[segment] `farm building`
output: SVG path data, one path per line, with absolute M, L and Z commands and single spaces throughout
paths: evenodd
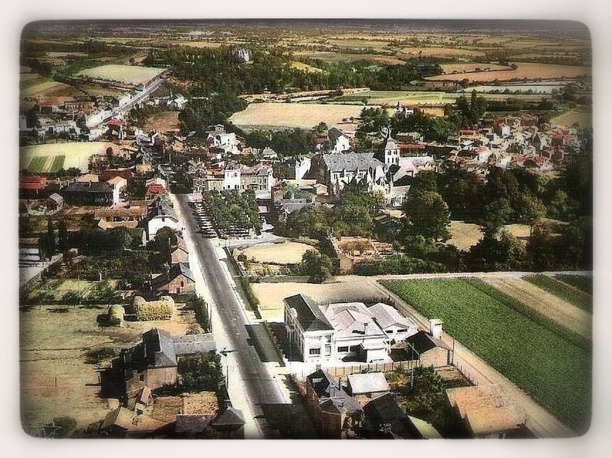
M 172 266 L 168 272 L 169 273 L 162 274 L 152 280 L 151 285 L 152 289 L 158 293 L 175 294 L 180 295 L 191 294 L 195 292 L 195 282 L 194 277 L 189 268 L 184 263 L 177 263 Z
M 82 205 L 105 206 L 113 204 L 113 190 L 112 186 L 105 182 L 72 182 L 62 190 L 66 202 L 73 205 Z
M 124 385 L 121 390 L 128 400 L 134 398 L 145 387 L 154 390 L 160 387 L 176 383 L 177 377 L 177 367 L 178 359 L 182 356 L 203 352 L 216 351 L 215 341 L 210 334 L 191 335 L 174 338 L 164 331 L 154 328 L 142 334 L 142 342 L 133 347 L 122 350 L 118 358 L 113 361 L 112 369 L 122 375 L 118 379 L 124 381 Z
M 473 438 L 505 438 L 523 434 L 522 432 L 525 421 L 525 417 L 512 403 L 509 397 L 503 393 L 499 385 L 480 385 L 447 389 L 446 392 L 448 400 L 455 413 L 464 423 Z
M 383 373 L 381 372 L 374 372 L 370 373 L 360 373 L 348 375 L 347 384 L 347 392 L 355 398 L 362 406 L 367 403 L 372 399 L 376 398 L 390 392 L 390 388 Z
M 437 439 L 442 437 L 436 429 L 430 424 L 424 421 L 409 415 L 399 406 L 394 398 L 389 392 L 369 401 L 363 408 L 365 417 L 365 427 L 369 432 L 370 438 L 381 439 Z
M 321 435 L 325 438 L 343 438 L 350 434 L 351 429 L 360 425 L 363 411 L 358 402 L 327 372 L 320 369 L 306 377 L 306 403 L 314 419 L 315 424 Z
M 405 341 L 406 345 L 405 350 L 407 354 L 407 358 L 411 360 L 417 359 L 422 367 L 440 367 L 448 365 L 452 363 L 452 349 L 440 339 L 441 328 L 437 327 L 438 325 L 437 320 L 430 320 L 433 321 L 431 332 L 419 331 L 408 337 Z

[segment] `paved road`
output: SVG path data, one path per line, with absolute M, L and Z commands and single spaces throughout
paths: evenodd
M 251 325 L 244 312 L 227 264 L 219 261 L 216 243 L 195 232 L 197 225 L 185 195 L 175 195 L 175 200 L 185 226 L 185 237 L 191 239 L 187 244 L 193 246 L 195 251 L 190 250 L 190 257 L 194 255 L 210 295 L 206 299 L 214 306 L 213 321 L 213 333 L 220 349 L 224 347 L 231 351 L 224 359 L 225 372 L 228 376 L 228 390 L 233 403 L 238 409 L 242 404 L 246 409 L 247 423 L 254 423 L 255 428 L 246 428 L 248 438 L 264 438 L 269 436 L 271 430 L 263 416 L 262 405 L 273 404 L 289 404 L 283 393 L 276 375 L 270 372 L 266 365 L 274 365 L 278 363 L 265 363 L 261 361 L 249 332 Z

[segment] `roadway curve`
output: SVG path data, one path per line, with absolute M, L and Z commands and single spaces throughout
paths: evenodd
M 245 431 L 246 438 L 266 438 L 270 430 L 259 406 L 263 404 L 284 404 L 288 403 L 283 394 L 275 375 L 271 374 L 266 366 L 260 359 L 252 343 L 247 328 L 249 320 L 245 314 L 236 289 L 238 285 L 234 284 L 227 264 L 220 262 L 213 239 L 206 239 L 196 232 L 198 226 L 186 195 L 174 195 L 175 207 L 185 227 L 183 233 L 189 249 L 190 259 L 196 262 L 209 293 L 207 300 L 213 306 L 213 333 L 219 349 L 227 348 L 232 351 L 222 359 L 228 379 L 228 389 L 233 406 L 242 408 L 247 424 Z M 255 427 L 249 428 L 249 423 Z

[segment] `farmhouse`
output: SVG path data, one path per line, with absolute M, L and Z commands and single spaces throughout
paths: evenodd
M 153 290 L 159 293 L 183 295 L 186 294 L 190 294 L 195 292 L 195 282 L 194 277 L 189 268 L 184 263 L 177 263 L 172 266 L 167 273 L 162 274 L 154 278 L 151 283 L 151 286 Z
M 122 391 L 128 399 L 137 395 L 145 386 L 152 390 L 167 385 L 176 384 L 177 374 L 177 361 L 181 356 L 201 352 L 216 351 L 214 341 L 210 335 L 191 335 L 174 339 L 164 331 L 154 328 L 142 334 L 142 342 L 133 347 L 122 350 L 118 358 L 113 361 L 112 369 L 119 371 L 124 382 Z
M 313 416 L 316 427 L 324 438 L 344 438 L 351 434 L 351 429 L 359 427 L 363 414 L 363 410 L 357 401 L 327 372 L 320 369 L 306 377 L 306 403 Z
M 389 349 L 394 336 L 407 336 L 416 331 L 416 325 L 404 317 L 392 314 L 387 308 L 386 303 L 372 309 L 359 302 L 318 305 L 310 298 L 301 294 L 284 298 L 284 319 L 290 343 L 302 355 L 304 362 L 328 362 L 340 360 L 355 360 L 368 362 L 389 360 Z
M 63 189 L 62 192 L 66 202 L 73 205 L 86 205 L 105 206 L 113 204 L 113 187 L 106 182 L 77 182 L 79 181 L 71 183 Z

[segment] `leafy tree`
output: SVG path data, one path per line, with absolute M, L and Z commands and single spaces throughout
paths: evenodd
M 60 220 L 58 227 L 58 247 L 59 251 L 65 254 L 67 253 L 69 247 L 68 242 L 68 236 L 67 225 L 64 220 Z
M 509 200 L 505 198 L 500 198 L 495 200 L 485 207 L 484 221 L 486 226 L 490 228 L 497 228 L 510 222 L 514 216 L 514 211 Z
M 208 305 L 206 301 L 198 296 L 194 299 L 188 301 L 187 306 L 194 310 L 196 320 L 201 327 L 204 332 L 212 332 L 210 317 L 208 311 Z
M 526 250 L 530 260 L 533 269 L 538 271 L 553 270 L 558 264 L 558 260 L 559 246 L 556 237 L 553 236 L 548 226 L 542 225 L 537 225 L 532 229 L 531 234 L 526 246 Z
M 179 384 L 183 390 L 189 392 L 212 391 L 217 391 L 223 378 L 221 367 L 220 356 L 214 352 L 207 353 L 200 353 L 184 356 L 179 359 L 177 369 L 179 376 Z
M 314 283 L 322 283 L 329 278 L 332 274 L 333 263 L 331 258 L 326 255 L 322 255 L 314 250 L 308 250 L 303 254 L 301 267 L 304 273 L 309 276 L 309 282 Z
M 520 270 L 526 264 L 526 253 L 523 244 L 514 236 L 510 232 L 503 228 L 486 229 L 483 237 L 476 245 L 472 246 L 469 252 L 468 258 L 471 270 L 475 271 Z
M 56 250 L 56 240 L 54 228 L 52 219 L 48 217 L 47 222 L 47 235 L 46 233 L 47 252 L 50 260 Z
M 546 207 L 541 200 L 528 194 L 520 194 L 517 200 L 517 204 L 516 213 L 518 220 L 522 223 L 529 225 L 531 231 L 534 225 L 542 219 L 546 214 Z
M 450 224 L 450 214 L 447 204 L 438 193 L 431 191 L 413 192 L 409 191 L 402 208 L 406 216 L 407 228 L 408 235 L 421 235 L 426 238 L 430 238 L 436 241 L 441 240 L 447 240 L 450 236 L 447 228 Z

